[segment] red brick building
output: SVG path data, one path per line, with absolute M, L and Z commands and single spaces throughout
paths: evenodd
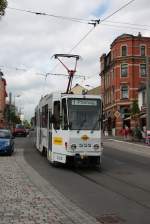
M 104 116 L 105 128 L 110 132 L 114 131 L 118 135 L 122 127 L 126 125 L 131 128 L 135 127 L 132 118 L 131 120 L 130 114 L 133 101 L 138 100 L 138 89 L 145 85 L 146 81 L 146 56 L 150 56 L 150 37 L 143 37 L 139 32 L 138 36 L 128 34 L 124 34 L 116 38 L 111 45 L 110 51 L 107 55 L 104 54 L 100 57 L 101 69 L 100 77 L 101 75 L 102 94 L 104 105 Z
M 3 74 L 0 70 L 0 128 L 3 127 L 4 127 L 5 123 L 4 117 L 4 113 L 5 109 L 6 101 L 5 102 L 7 94 L 6 93 L 6 81 L 3 77 Z

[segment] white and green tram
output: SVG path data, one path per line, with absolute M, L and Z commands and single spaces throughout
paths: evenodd
M 87 164 L 88 165 L 92 165 L 101 168 L 101 158 L 103 149 L 102 145 L 101 132 L 102 110 L 102 102 L 100 96 L 90 95 L 80 95 L 60 93 L 51 93 L 41 98 L 40 102 L 36 108 L 35 112 L 36 140 L 36 147 L 41 153 L 46 155 L 48 160 L 53 164 L 62 163 L 64 164 L 69 163 L 77 165 Z

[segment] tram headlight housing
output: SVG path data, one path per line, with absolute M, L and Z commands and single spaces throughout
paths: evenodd
M 72 144 L 71 147 L 72 150 L 75 150 L 77 148 L 76 144 Z
M 93 148 L 95 149 L 93 150 L 99 150 L 100 147 L 99 144 L 94 144 Z

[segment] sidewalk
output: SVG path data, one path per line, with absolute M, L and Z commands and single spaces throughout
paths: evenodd
M 111 136 L 113 135 L 105 136 L 103 134 L 102 139 L 106 140 L 104 139 L 111 139 L 121 141 L 128 142 L 132 143 L 146 146 L 150 147 L 150 145 L 146 144 L 144 140 L 145 139 L 137 140 L 133 139 L 130 137 L 126 139 L 125 140 L 123 136 Z
M 7 157 L 1 156 L 0 159 L 0 224 L 100 224 L 96 219 L 92 217 L 84 211 L 79 208 L 74 204 L 67 199 L 51 185 L 43 178 L 31 167 L 28 164 L 24 159 L 22 149 L 16 149 L 15 153 L 11 157 Z
M 148 145 L 142 141 L 136 141 L 128 140 L 124 140 L 124 138 L 120 136 L 121 137 L 115 136 L 102 136 L 102 139 L 104 143 L 104 148 L 105 150 L 105 146 L 113 148 L 118 150 L 125 151 L 132 153 L 139 154 L 137 155 L 143 156 L 150 157 L 150 145 Z

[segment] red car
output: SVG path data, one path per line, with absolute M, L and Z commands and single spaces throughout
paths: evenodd
M 13 133 L 13 136 L 22 136 L 26 137 L 27 135 L 27 133 L 25 127 L 21 124 L 16 124 L 16 128 L 15 126 Z

